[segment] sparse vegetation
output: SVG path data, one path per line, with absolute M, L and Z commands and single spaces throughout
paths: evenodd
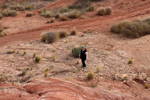
M 93 73 L 92 71 L 88 73 L 86 77 L 87 80 L 90 80 L 94 78 L 94 71 Z
M 23 56 L 26 55 L 26 51 L 24 51 L 23 54 Z
M 71 30 L 70 36 L 71 35 L 76 35 L 76 30 Z
M 61 31 L 57 34 L 59 34 L 59 38 L 65 38 L 67 36 L 67 32 L 63 31 Z
M 87 9 L 87 11 L 94 11 L 95 7 L 94 9 L 94 6 L 89 6 Z
M 28 13 L 27 12 L 26 17 L 30 17 L 36 14 L 33 13 Z
M 27 71 L 28 70 L 24 70 L 19 74 L 17 75 L 20 76 L 25 76 L 25 75 Z
M 35 62 L 38 63 L 40 62 L 41 58 L 37 56 L 35 58 Z
M 149 83 L 146 82 L 144 85 L 146 89 L 149 89 L 150 87 Z
M 53 62 L 54 61 L 56 60 L 56 56 L 54 54 L 52 57 Z
M 100 72 L 100 68 L 98 66 L 96 69 L 97 74 L 98 73 Z
M 47 77 L 47 74 L 49 73 L 45 72 L 44 73 L 44 77 Z
M 128 62 L 128 64 L 133 64 L 133 60 L 132 62 L 131 58 Z
M 69 19 L 73 19 L 80 18 L 80 16 L 82 16 L 86 10 L 89 11 L 93 11 L 94 9 L 94 7 L 92 6 L 90 6 L 90 2 L 88 1 L 79 1 L 81 2 L 77 2 L 72 5 L 71 5 L 67 7 L 63 7 L 57 10 L 51 10 L 53 9 L 49 10 L 44 9 L 40 11 L 39 10 L 39 14 L 42 16 L 47 17 L 51 17 L 60 18 L 61 21 L 67 21 Z
M 3 11 L 2 14 L 4 17 L 9 17 L 9 16 L 13 17 L 17 16 L 17 12 L 14 10 L 7 9 Z
M 65 15 L 61 15 L 63 16 L 60 16 L 60 20 L 63 21 L 67 21 L 68 19 Z
M 3 82 L 7 81 L 6 80 L 6 77 L 2 75 L 0 75 L 0 83 Z
M 55 42 L 58 38 L 58 34 L 54 32 L 47 32 L 42 34 L 42 39 L 40 39 L 44 42 L 49 43 Z
M 3 37 L 7 35 L 4 31 L 3 29 L 1 30 L 0 31 L 0 37 Z
M 74 57 L 78 58 L 81 51 L 81 47 L 76 47 L 78 48 L 73 48 L 72 51 L 72 53 Z
M 7 51 L 6 54 L 11 54 L 15 53 L 14 49 L 13 51 L 9 50 L 11 51 Z
M 118 22 L 112 25 L 110 31 L 114 33 L 122 35 L 129 38 L 138 38 L 142 36 L 150 34 L 150 18 L 148 18 L 143 20 L 137 19 L 133 21 L 126 20 Z
M 56 22 L 54 21 L 56 20 L 53 19 L 49 20 L 46 22 L 47 24 L 52 23 Z
M 20 81 L 20 83 L 26 82 L 32 77 L 30 76 L 26 76 L 28 77 L 23 77 Z
M 67 14 L 66 13 L 67 18 L 74 19 L 79 18 L 81 16 L 81 12 L 77 11 L 73 11 L 71 12 Z
M 36 57 L 36 53 L 34 53 L 33 56 L 34 59 Z
M 106 15 L 110 15 L 112 12 L 112 8 L 108 7 L 107 9 L 106 7 Z
M 97 12 L 97 15 L 102 16 L 106 14 L 106 9 L 104 8 L 99 8 Z

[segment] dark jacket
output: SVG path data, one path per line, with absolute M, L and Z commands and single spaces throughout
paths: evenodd
M 86 54 L 87 50 L 83 50 L 85 51 L 81 50 L 80 55 L 81 60 L 82 59 L 86 59 Z

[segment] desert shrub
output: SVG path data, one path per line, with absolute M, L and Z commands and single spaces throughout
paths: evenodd
M 30 17 L 36 14 L 33 13 L 28 13 L 27 12 L 26 17 Z
M 100 68 L 98 66 L 96 69 L 97 74 L 98 73 L 100 72 Z
M 150 87 L 149 83 L 146 82 L 144 85 L 146 89 L 149 89 Z
M 133 64 L 133 62 L 134 61 L 130 60 L 129 59 L 128 64 Z
M 36 53 L 34 53 L 33 56 L 34 59 L 36 57 Z
M 97 15 L 102 16 L 106 15 L 110 15 L 112 13 L 112 9 L 110 8 L 104 8 L 102 7 L 97 10 Z
M 112 12 L 112 8 L 106 8 L 106 15 L 110 15 Z
M 20 76 L 25 76 L 25 75 L 27 72 L 27 70 L 23 70 L 20 74 L 17 75 Z
M 77 11 L 73 11 L 71 12 L 66 15 L 68 18 L 75 19 L 80 17 L 81 15 L 81 13 Z
M 17 12 L 14 10 L 7 9 L 3 11 L 2 14 L 2 15 L 6 17 L 10 16 L 14 17 L 17 16 Z
M 87 80 L 90 80 L 94 78 L 94 71 L 93 73 L 92 71 L 88 73 L 86 77 Z
M 60 18 L 61 14 L 60 13 L 56 13 L 55 18 Z
M 142 20 L 138 19 L 133 21 L 121 21 L 116 23 L 111 26 L 110 31 L 117 34 L 120 34 L 126 37 L 133 38 L 138 38 L 142 36 L 150 34 L 150 19 L 148 18 L 144 20 Z
M 74 9 L 81 9 L 79 10 L 84 9 L 90 6 L 91 4 L 90 0 L 77 0 L 77 2 L 76 2 L 72 5 L 71 5 L 67 8 Z
M 53 10 L 48 10 L 44 9 L 40 11 L 39 10 L 39 14 L 44 17 L 48 18 L 53 17 L 55 17 L 57 13 L 57 11 Z
M 67 21 L 69 19 L 64 15 L 63 14 L 60 18 L 61 21 Z
M 3 82 L 7 81 L 6 80 L 6 77 L 2 75 L 0 75 L 0 83 Z
M 25 9 L 26 8 L 19 4 L 13 4 L 15 5 L 11 5 L 10 8 L 12 10 L 20 11 L 24 11 Z
M 81 47 L 76 47 L 78 48 L 73 48 L 72 51 L 72 53 L 74 57 L 78 58 L 81 51 Z
M 101 16 L 106 15 L 106 9 L 104 8 L 99 8 L 97 12 L 97 15 Z
M 63 7 L 65 8 L 62 8 L 58 11 L 61 13 L 69 12 L 70 9 L 67 7 Z
M 38 63 L 40 62 L 41 58 L 37 56 L 35 58 L 35 62 Z
M 23 54 L 23 56 L 26 55 L 26 51 L 24 51 Z
M 13 2 L 8 2 L 4 3 L 1 7 L 4 9 L 9 9 L 19 11 L 30 10 L 34 8 L 34 7 L 30 2 L 26 2 L 22 1 L 24 2 L 17 2 L 19 3 Z
M 14 49 L 13 51 L 9 50 L 11 51 L 7 51 L 6 54 L 11 54 L 15 53 Z
M 54 32 L 47 32 L 42 34 L 42 39 L 40 39 L 44 42 L 49 43 L 55 42 L 58 38 L 58 34 Z
M 56 22 L 54 21 L 56 20 L 53 19 L 49 20 L 46 22 L 47 24 L 52 23 Z
M 95 7 L 94 9 L 94 6 L 89 6 L 87 9 L 87 11 L 94 11 Z
M 5 31 L 4 33 L 3 29 L 1 32 L 0 30 L 0 37 L 3 37 L 7 35 Z
M 76 35 L 76 30 L 71 30 L 70 36 L 71 35 Z
M 67 32 L 63 31 L 61 31 L 57 34 L 59 34 L 59 38 L 63 38 L 67 36 Z

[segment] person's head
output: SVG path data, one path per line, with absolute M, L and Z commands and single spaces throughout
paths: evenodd
M 85 46 L 82 46 L 82 50 L 86 50 Z

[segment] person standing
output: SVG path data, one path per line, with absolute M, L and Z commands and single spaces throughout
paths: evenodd
M 82 62 L 82 67 L 85 68 L 86 66 L 85 61 L 87 60 L 88 54 L 87 50 L 85 46 L 82 46 L 82 48 L 79 56 Z

